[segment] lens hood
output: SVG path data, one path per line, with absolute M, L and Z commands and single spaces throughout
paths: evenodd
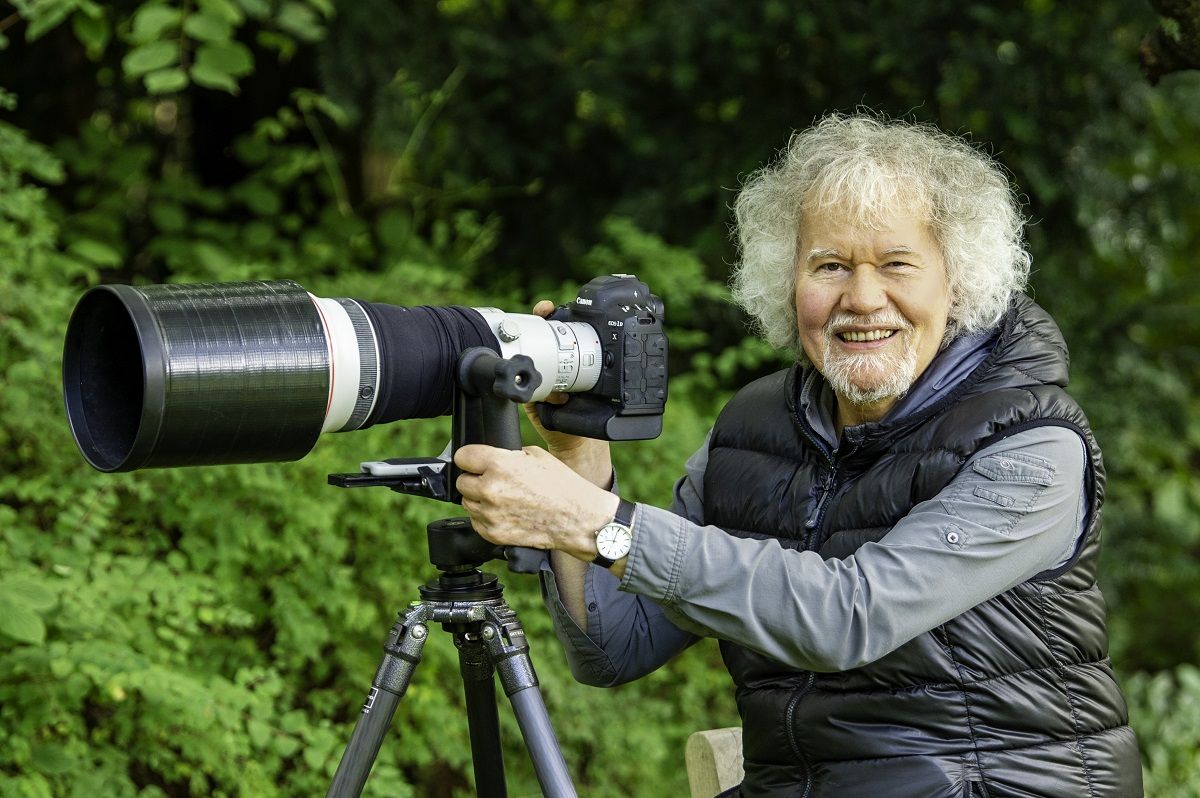
M 152 467 L 293 460 L 305 456 L 320 434 L 329 399 L 329 349 L 319 313 L 307 292 L 291 280 L 224 284 L 131 286 L 109 285 L 93 287 L 79 301 L 68 324 L 63 361 L 64 396 L 71 429 L 86 460 L 98 470 L 110 472 Z

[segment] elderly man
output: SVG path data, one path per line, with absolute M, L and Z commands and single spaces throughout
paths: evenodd
M 544 591 L 577 678 L 597 685 L 614 685 L 652 671 L 700 636 L 717 637 L 733 680 L 744 728 L 745 796 L 1141 796 L 1138 750 L 1107 654 L 1104 603 L 1095 581 L 1105 483 L 1101 455 L 1084 414 L 1066 392 L 1068 353 L 1055 323 L 1022 292 L 1030 265 L 1019 208 L 1002 168 L 969 145 L 932 128 L 859 116 L 831 116 L 794 138 L 778 161 L 749 180 L 735 205 L 742 256 L 734 282 L 734 297 L 757 319 L 768 342 L 797 349 L 807 361 L 748 385 L 727 404 L 701 450 L 689 460 L 671 512 L 622 500 L 612 491 L 613 473 L 605 443 L 545 433 L 550 451 L 510 452 L 472 445 L 457 452 L 464 506 L 485 538 L 552 550 Z

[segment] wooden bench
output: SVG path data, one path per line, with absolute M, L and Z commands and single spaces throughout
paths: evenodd
M 742 730 L 739 726 L 694 732 L 686 742 L 685 755 L 691 798 L 712 798 L 721 792 L 740 783 L 743 779 Z

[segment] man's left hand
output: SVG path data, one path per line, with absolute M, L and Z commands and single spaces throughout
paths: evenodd
M 589 482 L 541 448 L 531 446 L 518 451 L 475 444 L 459 447 L 453 459 L 462 472 L 455 483 L 462 496 L 462 506 L 470 516 L 475 530 L 488 541 L 505 546 L 512 545 L 562 551 L 584 561 L 591 561 L 596 555 L 594 533 L 613 518 L 619 501 L 617 496 Z

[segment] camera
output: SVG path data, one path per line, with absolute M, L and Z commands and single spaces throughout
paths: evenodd
M 548 429 L 608 440 L 648 439 L 659 435 L 667 394 L 667 346 L 661 300 L 633 275 L 619 274 L 594 278 L 548 318 L 491 308 L 398 306 L 354 299 L 315 297 L 294 281 L 145 286 L 101 285 L 88 290 L 77 303 L 67 327 L 63 368 L 64 397 L 73 437 L 87 461 L 100 471 L 117 472 L 143 468 L 295 460 L 309 453 L 321 433 L 348 431 L 403 419 L 437 417 L 451 412 L 457 357 L 472 347 L 485 346 L 504 358 L 526 355 L 543 378 L 532 399 L 541 402 L 552 390 L 574 394 L 565 405 L 539 404 L 539 417 Z

